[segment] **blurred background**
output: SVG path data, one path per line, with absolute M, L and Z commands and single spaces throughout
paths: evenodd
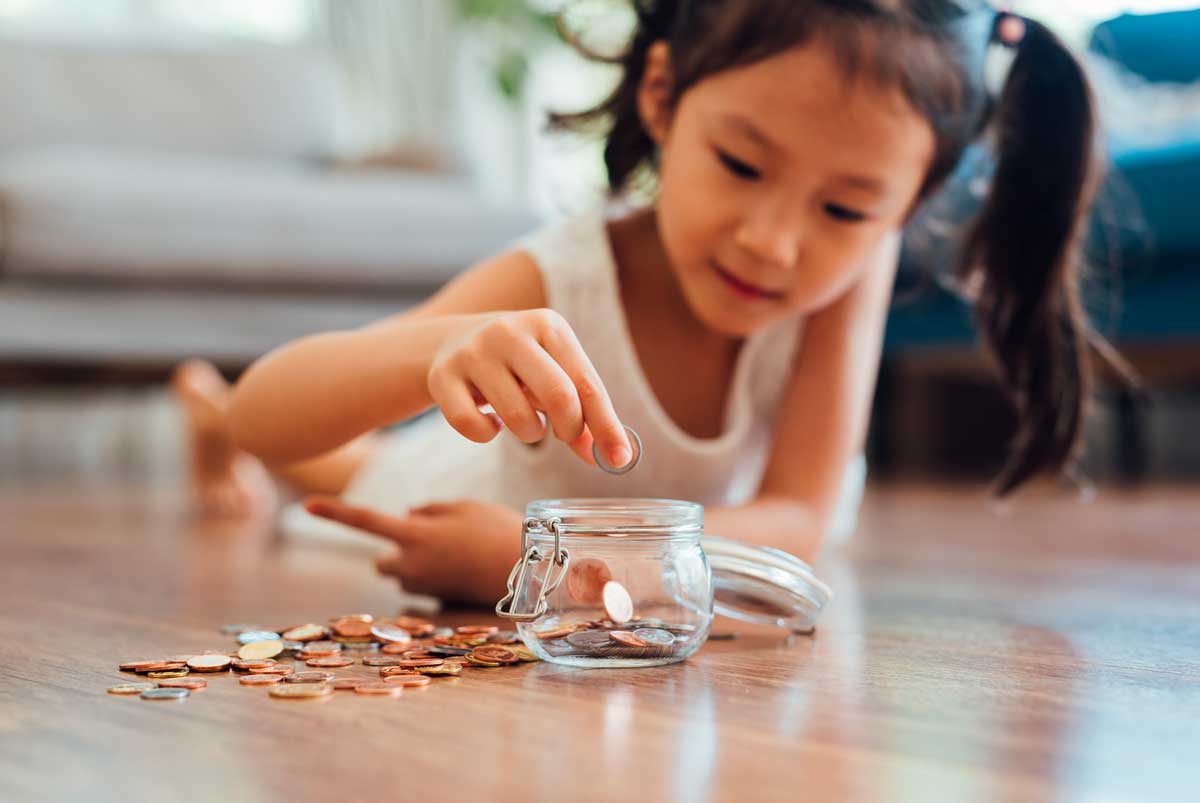
M 597 202 L 604 188 L 598 143 L 550 136 L 543 129 L 545 111 L 584 108 L 602 96 L 614 78 L 609 68 L 585 62 L 560 40 L 553 21 L 561 0 L 0 0 L 0 483 L 178 483 L 184 469 L 180 420 L 164 384 L 178 361 L 203 356 L 231 377 L 272 346 L 310 332 L 358 325 L 417 303 L 450 277 L 540 224 Z M 1200 5 L 1149 0 L 1034 0 L 1009 6 L 1049 23 L 1087 59 L 1098 89 L 1112 167 L 1087 238 L 1094 268 L 1087 301 L 1097 326 L 1132 361 L 1144 380 L 1139 390 L 1101 381 L 1088 433 L 1087 474 L 1103 482 L 1193 482 L 1200 472 L 1200 141 Z M 869 445 L 871 476 L 986 479 L 998 469 L 1013 428 L 1011 413 L 975 343 L 968 313 L 943 281 L 953 256 L 955 222 L 969 217 L 986 185 L 989 158 L 980 151 L 922 215 L 908 236 L 897 299 L 890 320 Z M 600 47 L 618 47 L 633 17 L 619 0 L 571 2 L 568 23 Z

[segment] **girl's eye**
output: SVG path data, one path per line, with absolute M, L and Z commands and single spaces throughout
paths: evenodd
M 732 173 L 739 178 L 747 180 L 755 180 L 761 177 L 759 171 L 747 164 L 737 159 L 722 151 L 718 150 L 717 153 L 719 159 L 726 168 Z
M 835 204 L 827 204 L 825 207 L 826 212 L 832 217 L 843 222 L 860 222 L 866 219 L 867 216 L 863 213 Z

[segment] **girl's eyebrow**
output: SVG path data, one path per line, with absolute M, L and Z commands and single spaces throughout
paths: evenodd
M 774 142 L 751 121 L 744 116 L 733 112 L 722 114 L 719 120 L 728 127 L 737 129 L 743 134 L 768 150 L 777 151 L 781 150 Z
M 744 135 L 766 149 L 777 153 L 782 150 L 775 142 L 748 118 L 735 112 L 727 112 L 718 119 L 727 127 L 736 129 Z M 885 182 L 875 177 L 855 174 L 839 174 L 833 178 L 837 182 L 869 192 L 882 193 L 886 188 Z

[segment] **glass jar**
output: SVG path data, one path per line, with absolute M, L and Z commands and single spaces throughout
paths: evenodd
M 705 643 L 715 612 L 749 621 L 775 624 L 799 631 L 811 631 L 816 616 L 833 595 L 800 560 L 781 551 L 751 547 L 703 533 L 703 507 L 694 503 L 663 499 L 562 499 L 533 501 L 526 509 L 520 558 L 510 574 L 507 595 L 495 606 L 498 615 L 517 621 L 517 631 L 528 648 L 545 661 L 583 667 L 652 666 L 684 660 Z

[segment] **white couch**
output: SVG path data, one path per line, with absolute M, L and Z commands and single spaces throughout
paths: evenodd
M 412 301 L 536 225 L 535 215 L 524 206 L 503 207 L 484 202 L 470 175 L 394 170 L 351 170 L 332 167 L 342 120 L 337 71 L 325 53 L 311 47 L 213 43 L 120 45 L 0 40 L 0 248 L 0 359 L 65 359 L 74 341 L 90 362 L 107 353 L 114 360 L 137 359 L 139 350 L 164 358 L 206 348 L 204 331 L 165 333 L 151 345 L 144 330 L 113 337 L 140 299 L 186 321 L 186 306 L 200 286 L 209 305 L 197 321 L 209 325 L 220 296 L 258 299 L 251 306 L 278 325 L 260 327 L 225 355 L 231 361 L 249 359 L 280 340 L 331 323 L 355 324 L 390 306 L 388 298 Z M 341 315 L 319 311 L 330 289 L 338 290 Z M 124 344 L 95 352 L 94 343 L 115 340 Z M 356 292 L 369 302 L 359 308 L 345 300 Z

